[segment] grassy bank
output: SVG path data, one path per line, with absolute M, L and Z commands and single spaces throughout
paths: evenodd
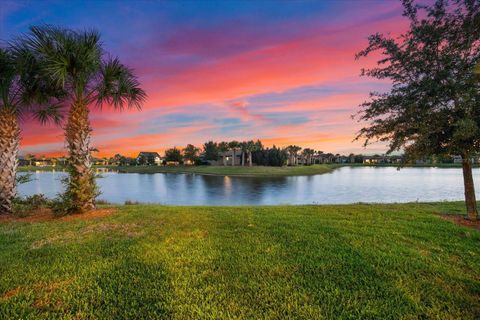
M 275 177 L 288 176 L 311 175 L 322 174 L 331 172 L 340 166 L 334 164 L 324 165 L 298 166 L 290 167 L 286 166 L 282 167 L 252 166 L 254 167 L 230 166 L 94 166 L 94 169 L 105 169 L 117 170 L 123 173 L 189 173 L 209 175 L 230 176 L 244 176 Z M 66 168 L 57 166 L 57 167 L 48 166 L 42 167 L 28 166 L 18 167 L 18 172 L 53 171 L 62 171 Z
M 92 167 L 95 169 L 106 169 L 117 170 L 124 173 L 190 173 L 210 175 L 248 176 L 259 176 L 263 177 L 280 176 L 288 176 L 311 175 L 322 174 L 331 172 L 337 168 L 346 166 L 351 167 L 400 167 L 400 164 L 372 164 L 368 165 L 360 164 L 321 164 L 317 165 L 305 166 L 301 165 L 292 167 L 285 166 L 281 167 L 256 166 L 252 167 L 230 166 L 108 166 L 96 165 Z M 39 167 L 33 166 L 19 166 L 17 171 L 22 172 L 49 171 L 64 171 L 66 167 L 60 166 L 53 167 L 51 166 Z M 409 164 L 402 166 L 406 168 L 461 168 L 461 164 Z M 479 167 L 476 163 L 473 167 Z
M 309 166 L 278 167 L 256 166 L 251 167 L 233 166 L 138 166 L 118 167 L 119 172 L 148 173 L 190 173 L 210 175 L 247 176 L 273 177 L 278 176 L 287 176 L 310 175 L 322 174 L 330 172 L 337 168 L 337 165 L 313 165 Z
M 18 172 L 29 172 L 44 171 L 48 172 L 53 171 L 64 171 L 66 168 L 63 166 L 54 166 L 56 167 L 50 166 L 46 166 L 42 167 L 38 166 L 19 166 L 17 169 Z
M 277 319 L 290 318 L 321 319 L 398 318 L 475 319 L 480 318 L 480 231 L 459 226 L 440 218 L 436 213 L 464 211 L 461 203 L 436 204 L 254 207 L 199 207 L 121 206 L 115 214 L 88 220 L 28 222 L 0 222 L 0 318 L 151 319 L 167 318 L 180 319 Z

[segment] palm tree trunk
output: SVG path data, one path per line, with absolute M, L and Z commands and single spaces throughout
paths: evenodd
M 245 166 L 245 152 L 242 151 L 242 167 Z
M 472 166 L 470 158 L 468 155 L 464 155 L 462 162 L 463 173 L 464 183 L 465 201 L 467 210 L 468 219 L 473 220 L 477 220 L 478 213 L 477 208 L 476 200 L 474 183 L 472 173 Z
M 88 107 L 84 101 L 79 100 L 74 102 L 70 111 L 66 131 L 66 138 L 69 151 L 69 158 L 68 165 L 70 176 L 70 180 L 68 185 L 67 192 L 74 204 L 76 211 L 83 212 L 95 209 L 95 199 L 97 195 L 97 189 L 94 175 L 91 168 L 90 141 L 90 136 L 91 130 L 88 116 L 89 112 Z
M 248 161 L 249 163 L 250 168 L 252 165 L 252 153 L 250 150 L 248 156 L 249 157 Z
M 17 159 L 20 137 L 20 130 L 15 113 L 5 109 L 0 112 L 0 193 L 0 213 L 13 213 L 13 200 L 16 195 L 16 172 L 18 163 Z
M 236 165 L 235 164 L 235 158 L 236 156 L 235 149 L 232 149 L 233 156 L 232 157 L 232 166 Z

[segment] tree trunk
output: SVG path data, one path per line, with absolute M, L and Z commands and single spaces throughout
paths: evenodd
M 242 151 L 242 168 L 245 164 L 245 152 Z
M 223 159 L 223 166 L 227 166 L 226 158 L 225 151 L 222 157 Z
M 73 104 L 69 114 L 66 130 L 66 137 L 69 153 L 68 166 L 70 175 L 70 179 L 67 190 L 67 193 L 71 198 L 75 207 L 73 209 L 79 212 L 83 212 L 95 209 L 95 199 L 98 194 L 94 174 L 91 168 L 90 139 L 91 128 L 88 117 L 89 113 L 88 107 L 83 100 L 76 100 Z
M 17 159 L 20 137 L 20 130 L 16 114 L 3 108 L 0 114 L 0 193 L 0 213 L 13 213 L 13 200 L 16 195 L 16 172 L 18 163 Z
M 235 158 L 236 156 L 235 149 L 232 149 L 232 155 L 233 153 L 232 160 L 232 166 L 236 165 L 235 164 Z
M 249 158 L 248 162 L 249 160 L 249 165 L 251 168 L 252 164 L 252 152 L 249 152 L 248 156 Z
M 475 189 L 472 172 L 472 166 L 471 161 L 469 156 L 463 156 L 462 165 L 463 171 L 465 198 L 468 219 L 473 220 L 477 220 L 477 207 L 476 200 Z

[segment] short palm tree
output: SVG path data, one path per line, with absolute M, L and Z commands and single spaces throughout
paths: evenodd
M 17 158 L 19 149 L 20 137 L 21 132 L 19 122 L 31 115 L 42 123 L 52 119 L 59 121 L 61 117 L 57 106 L 50 105 L 54 96 L 60 96 L 51 91 L 45 86 L 50 81 L 37 72 L 38 65 L 32 56 L 26 51 L 19 47 L 6 49 L 0 47 L 0 213 L 11 213 L 13 209 L 12 201 L 16 195 L 16 173 L 18 162 Z
M 91 149 L 90 144 L 91 128 L 89 118 L 89 111 L 92 106 L 102 107 L 108 105 L 116 109 L 133 108 L 140 109 L 146 98 L 146 94 L 140 87 L 139 82 L 131 70 L 125 66 L 116 58 L 109 57 L 104 51 L 100 42 L 100 35 L 95 31 L 74 31 L 51 26 L 30 27 L 30 32 L 25 36 L 24 44 L 36 57 L 42 64 L 42 70 L 53 79 L 53 84 L 61 87 L 66 91 L 67 103 L 69 108 L 68 119 L 65 129 L 66 143 L 69 151 L 68 166 L 70 176 L 66 193 L 73 205 L 71 211 L 84 212 L 95 208 L 95 200 L 97 193 L 94 174 L 91 168 Z

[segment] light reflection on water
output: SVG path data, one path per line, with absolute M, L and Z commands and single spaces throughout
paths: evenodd
M 463 200 L 463 188 L 462 171 L 458 168 L 405 168 L 399 171 L 392 167 L 375 168 L 369 167 L 344 167 L 327 174 L 311 176 L 264 178 L 208 176 L 192 174 L 145 174 L 105 172 L 101 173 L 102 177 L 98 182 L 102 192 L 101 199 L 114 203 L 123 203 L 128 200 L 146 203 L 157 203 L 181 205 L 230 205 L 251 204 L 260 205 L 283 204 L 329 204 L 367 202 L 400 202 L 423 201 Z M 19 186 L 19 195 L 29 195 L 42 193 L 51 198 L 62 191 L 61 177 L 65 177 L 66 172 L 36 172 L 32 175 L 35 180 Z M 480 169 L 474 169 L 474 178 L 480 178 Z

